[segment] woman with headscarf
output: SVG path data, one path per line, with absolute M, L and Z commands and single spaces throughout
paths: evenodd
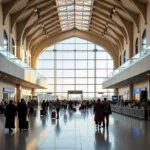
M 94 120 L 95 118 L 96 127 L 97 129 L 99 125 L 99 128 L 101 128 L 101 122 L 103 122 L 104 118 L 104 107 L 103 102 L 102 104 L 99 98 L 98 101 L 95 105 L 94 108 L 95 117 Z
M 10 133 L 11 131 L 12 133 L 12 128 L 15 128 L 15 120 L 16 110 L 16 106 L 14 105 L 12 100 L 10 100 L 8 105 L 7 106 L 5 111 L 6 121 L 5 128 L 8 128 Z

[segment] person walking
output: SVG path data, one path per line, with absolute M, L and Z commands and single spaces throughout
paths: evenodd
M 67 100 L 64 100 L 63 104 L 64 108 L 65 111 L 67 108 L 67 102 L 68 104 Z
M 43 100 L 42 105 L 43 115 L 46 115 L 47 113 L 46 108 L 46 104 L 45 100 Z
M 96 128 L 99 128 L 97 127 L 101 128 L 101 122 L 103 122 L 104 118 L 104 105 L 102 104 L 100 99 L 98 99 L 98 100 L 94 107 L 95 118 Z
M 6 119 L 5 128 L 8 128 L 10 133 L 11 131 L 12 133 L 12 128 L 15 128 L 15 120 L 16 110 L 16 106 L 14 105 L 12 100 L 10 100 L 8 105 L 7 106 L 5 111 L 5 115 Z
M 20 131 L 21 133 L 24 128 L 25 123 L 27 114 L 27 106 L 25 102 L 24 103 L 24 98 L 23 100 L 22 98 L 20 103 L 18 103 L 17 108 L 18 113 L 19 125 Z
M 104 116 L 103 127 L 105 127 L 105 118 L 106 120 L 106 126 L 108 129 L 109 125 L 109 116 L 111 113 L 111 108 L 110 104 L 107 100 L 107 98 L 104 98 L 104 103 L 103 101 L 104 107 Z
M 61 107 L 60 102 L 58 98 L 55 104 L 57 115 L 57 119 L 59 119 L 59 115 L 60 107 L 60 105 Z

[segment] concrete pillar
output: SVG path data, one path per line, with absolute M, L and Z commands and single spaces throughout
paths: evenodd
M 33 88 L 32 91 L 32 96 L 36 96 L 36 89 Z
M 129 84 L 129 93 L 128 98 L 129 100 L 133 100 L 133 84 Z
M 117 88 L 115 89 L 114 90 L 114 95 L 119 96 L 119 89 Z
M 148 86 L 147 93 L 148 91 L 147 95 L 148 93 L 148 98 L 150 101 L 150 76 L 148 79 Z
M 22 97 L 22 86 L 19 84 L 17 84 L 16 87 L 16 100 L 19 101 L 20 101 L 20 100 Z

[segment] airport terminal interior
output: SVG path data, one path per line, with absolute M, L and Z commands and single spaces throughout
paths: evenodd
M 149 150 L 150 144 L 150 73 L 150 0 L 0 0 L 0 150 L 136 150 Z M 20 126 L 23 119 L 23 127 Z

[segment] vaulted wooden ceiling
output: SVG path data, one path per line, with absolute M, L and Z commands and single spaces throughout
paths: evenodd
M 114 44 L 120 51 L 125 43 L 129 43 L 133 36 L 132 31 L 134 23 L 139 33 L 139 15 L 141 15 L 146 25 L 147 22 L 146 14 L 147 12 L 147 4 L 150 0 L 2 0 L 3 8 L 3 24 L 6 24 L 6 19 L 9 14 L 11 15 L 11 32 L 16 25 L 17 29 L 17 40 L 22 44 L 26 44 L 26 49 L 31 51 L 33 47 L 37 46 L 45 40 L 54 36 L 61 34 L 70 30 L 75 30 L 82 31 L 88 33 L 93 34 L 105 40 L 109 43 Z

